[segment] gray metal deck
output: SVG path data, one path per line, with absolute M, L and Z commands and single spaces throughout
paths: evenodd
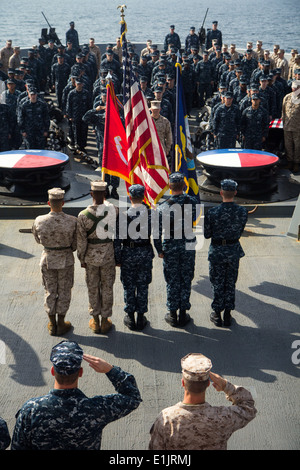
M 106 336 L 94 335 L 88 327 L 89 316 L 87 308 L 88 302 L 83 270 L 76 259 L 75 282 L 71 306 L 67 319 L 72 322 L 74 329 L 63 337 L 77 341 L 87 353 L 100 356 L 134 374 L 143 398 L 143 404 L 129 416 L 109 425 L 103 432 L 102 450 L 147 450 L 150 426 L 161 409 L 182 400 L 180 358 L 190 352 L 200 352 L 212 358 L 214 371 L 223 375 L 234 383 L 250 388 L 255 396 L 258 415 L 247 427 L 233 435 L 229 442 L 229 449 L 299 450 L 299 365 L 292 362 L 292 354 L 297 363 L 297 353 L 292 344 L 299 339 L 299 274 L 300 259 L 299 242 L 294 238 L 286 236 L 291 221 L 290 217 L 257 217 L 258 211 L 250 216 L 241 242 L 246 255 L 241 261 L 233 326 L 229 329 L 215 327 L 209 320 L 211 291 L 208 275 L 207 251 L 209 242 L 205 241 L 202 249 L 197 252 L 196 269 L 191 298 L 192 306 L 190 313 L 194 321 L 183 329 L 174 329 L 164 322 L 166 292 L 161 260 L 155 257 L 147 318 L 150 322 L 143 332 L 131 332 L 123 324 L 123 291 L 118 272 L 115 284 L 115 296 L 113 317 L 114 329 Z M 33 221 L 31 209 L 25 207 L 22 219 L 9 218 L 0 220 L 0 270 L 1 322 L 0 326 L 1 362 L 0 415 L 7 421 L 10 431 L 13 432 L 15 411 L 30 397 L 44 395 L 52 386 L 49 356 L 52 347 L 63 338 L 48 336 L 47 319 L 43 309 L 43 293 L 39 264 L 41 247 L 35 243 L 31 233 L 19 233 L 19 229 L 30 228 Z M 105 376 L 99 376 L 84 364 L 84 374 L 79 385 L 87 395 L 110 393 L 113 389 Z M 215 404 L 227 404 L 224 395 L 209 387 L 206 400 Z M 126 204 L 125 190 L 122 182 L 121 200 Z M 81 203 L 87 205 L 89 200 Z

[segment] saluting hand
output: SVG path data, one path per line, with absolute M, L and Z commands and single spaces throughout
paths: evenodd
M 225 387 L 228 381 L 219 375 L 211 372 L 210 371 L 209 376 L 212 382 L 213 387 L 218 391 L 224 391 Z
M 86 354 L 84 354 L 83 357 L 84 360 L 89 363 L 89 366 L 93 368 L 96 372 L 101 373 L 106 373 L 110 371 L 113 367 L 113 366 L 104 360 L 94 356 Z

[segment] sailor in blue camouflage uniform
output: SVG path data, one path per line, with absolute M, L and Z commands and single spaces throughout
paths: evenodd
M 150 238 L 151 234 L 151 209 L 143 202 L 144 198 L 145 188 L 139 184 L 134 184 L 129 187 L 129 196 L 131 201 L 131 205 L 125 213 L 118 215 L 116 235 L 114 242 L 116 265 L 120 266 L 121 281 L 124 289 L 125 314 L 124 323 L 128 328 L 132 330 L 136 329 L 141 330 L 146 326 L 147 320 L 144 315 L 148 310 L 148 289 L 152 279 L 152 266 L 154 253 Z M 135 313 L 137 314 L 136 320 Z
M 24 100 L 24 102 L 20 103 L 20 107 L 18 111 L 18 123 L 27 149 L 44 149 L 45 147 L 50 124 L 50 120 L 48 107 L 45 101 L 41 99 L 38 99 L 37 90 L 34 88 L 29 88 L 29 100 Z
M 207 31 L 205 46 L 205 47 L 208 51 L 212 46 L 212 41 L 213 39 L 217 40 L 217 42 L 218 46 L 222 47 L 222 33 L 218 28 L 218 21 L 213 21 L 212 24 L 212 29 Z
M 13 126 L 13 122 L 11 114 L 9 108 L 9 106 L 5 104 L 0 102 L 0 152 L 7 151 L 11 149 L 10 145 Z
M 64 54 L 57 54 L 57 63 L 54 63 L 51 68 L 51 80 L 53 89 L 56 93 L 57 103 L 59 108 L 62 109 L 62 97 L 63 91 L 66 86 L 68 82 L 71 70 L 70 66 L 65 59 Z
M 243 147 L 247 149 L 262 150 L 263 145 L 267 138 L 269 129 L 269 116 L 267 110 L 261 106 L 261 100 L 259 94 L 253 94 L 251 98 L 252 105 L 245 109 L 242 114 L 241 121 L 241 132 L 243 140 Z
M 154 230 L 153 234 L 154 244 L 159 257 L 163 259 L 163 268 L 167 291 L 167 304 L 168 312 L 165 317 L 166 322 L 175 327 L 184 327 L 190 320 L 190 315 L 185 312 L 191 308 L 190 302 L 191 286 L 194 277 L 195 261 L 195 248 L 196 240 L 193 230 L 193 223 L 196 218 L 197 202 L 196 198 L 185 193 L 184 190 L 185 186 L 184 175 L 179 172 L 175 172 L 170 175 L 169 180 L 170 189 L 172 193 L 171 197 L 158 206 L 158 232 Z
M 174 48 L 175 46 L 177 50 L 181 50 L 181 41 L 179 36 L 175 31 L 175 27 L 174 25 L 170 25 L 170 33 L 169 33 L 165 36 L 164 43 L 164 51 L 166 52 L 169 48 L 170 45 L 173 45 Z
M 199 37 L 195 32 L 195 27 L 193 26 L 191 27 L 190 28 L 190 32 L 187 36 L 185 40 L 185 51 L 189 54 L 193 46 L 194 47 L 198 50 L 196 51 L 198 51 L 200 47 L 200 41 Z
M 239 261 L 245 254 L 241 246 L 239 241 L 247 221 L 248 217 L 247 208 L 237 205 L 234 201 L 234 197 L 237 192 L 237 183 L 231 179 L 226 179 L 221 182 L 221 194 L 223 202 L 219 205 L 208 210 L 204 219 L 204 238 L 211 238 L 211 241 L 208 253 L 209 267 L 209 275 L 213 293 L 212 307 L 213 311 L 210 316 L 211 321 L 217 326 L 230 326 L 231 322 L 231 312 L 235 307 L 235 287 L 238 275 Z M 222 322 L 221 313 L 224 309 L 223 324 Z
M 208 59 L 208 51 L 203 51 L 203 60 L 200 60 L 197 65 L 195 70 L 196 76 L 196 81 L 198 85 L 199 103 L 200 108 L 204 106 L 207 99 L 209 99 L 212 95 L 213 86 L 214 82 L 214 71 L 212 63 Z
M 11 440 L 9 432 L 6 421 L 2 418 L 0 416 L 0 450 L 4 450 L 8 448 L 10 444 Z
M 74 21 L 72 21 L 69 23 L 70 27 L 69 29 L 66 33 L 66 43 L 70 42 L 68 41 L 72 42 L 72 48 L 77 52 L 79 48 L 79 36 L 77 30 L 75 29 L 75 25 Z
M 217 147 L 218 149 L 229 148 L 235 148 L 236 144 L 236 140 L 239 138 L 240 128 L 240 113 L 239 109 L 237 105 L 233 104 L 233 94 L 227 91 L 225 94 L 225 103 L 219 106 L 215 113 L 212 122 L 212 130 L 216 140 Z
M 46 395 L 28 400 L 17 413 L 15 426 L 12 439 L 11 450 L 99 450 L 101 446 L 102 430 L 107 424 L 127 415 L 137 408 L 142 400 L 134 376 L 101 359 L 90 355 L 84 354 L 82 348 L 74 341 L 63 341 L 52 348 L 50 359 L 52 363 L 51 374 L 55 377 L 54 388 Z M 98 373 L 105 374 L 114 387 L 116 393 L 103 396 L 99 395 L 89 398 L 78 388 L 78 381 L 82 374 L 82 358 Z
M 80 78 L 76 78 L 75 82 L 76 86 L 68 95 L 67 100 L 66 113 L 68 117 L 72 122 L 75 144 L 78 146 L 79 150 L 84 151 L 87 144 L 88 124 L 83 121 L 82 119 L 86 112 L 90 109 L 92 109 L 92 97 L 88 90 L 84 86 L 83 80 Z

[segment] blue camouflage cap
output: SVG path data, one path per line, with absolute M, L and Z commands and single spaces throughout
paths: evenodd
M 182 173 L 178 172 L 173 172 L 175 173 L 170 174 L 169 178 L 169 182 L 172 183 L 180 182 L 184 181 L 184 175 Z
M 129 193 L 131 197 L 136 198 L 142 198 L 144 197 L 145 187 L 139 184 L 134 184 L 129 187 Z
M 63 341 L 59 343 L 53 347 L 51 352 L 50 359 L 53 364 L 55 370 L 58 374 L 63 375 L 70 375 L 76 372 L 80 369 L 83 356 L 83 351 L 81 347 L 76 342 L 63 340 Z
M 225 179 L 221 181 L 221 189 L 225 191 L 234 191 L 236 190 L 238 185 L 234 180 L 230 179 Z

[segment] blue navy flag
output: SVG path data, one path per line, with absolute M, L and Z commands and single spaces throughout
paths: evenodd
M 190 137 L 189 126 L 184 97 L 181 73 L 181 66 L 178 61 L 176 64 L 176 110 L 174 132 L 174 152 L 172 169 L 180 172 L 184 174 L 187 187 L 187 193 L 192 196 L 196 197 L 200 204 L 200 197 L 196 171 L 193 155 L 193 151 Z

